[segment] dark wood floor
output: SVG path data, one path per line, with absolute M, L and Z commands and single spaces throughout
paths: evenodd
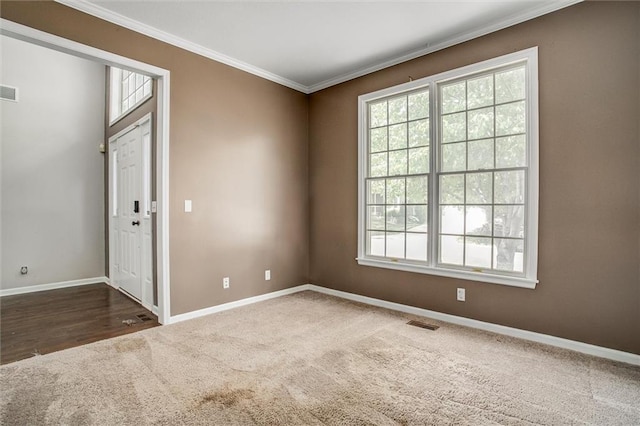
M 158 326 L 157 317 L 129 298 L 106 284 L 95 284 L 62 289 L 0 297 L 0 363 L 4 364 L 31 357 L 35 354 L 45 354 L 153 327 Z M 133 320 L 131 326 L 122 322 L 126 320 Z M 136 315 L 146 316 L 144 320 Z

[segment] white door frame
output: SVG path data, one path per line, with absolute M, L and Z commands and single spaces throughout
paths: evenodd
M 169 111 L 170 85 L 170 72 L 164 69 L 53 35 L 4 19 L 0 19 L 0 34 L 97 62 L 110 66 L 114 66 L 150 76 L 157 80 L 157 89 L 158 108 L 155 126 L 157 144 L 156 155 L 156 188 L 155 199 L 157 203 L 156 228 L 156 242 L 154 248 L 157 254 L 158 321 L 162 324 L 169 324 L 171 319 L 170 310 L 169 231 Z

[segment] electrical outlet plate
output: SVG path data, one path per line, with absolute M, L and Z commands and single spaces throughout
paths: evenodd
M 465 301 L 466 299 L 466 292 L 464 288 L 457 288 L 457 301 Z
M 228 277 L 224 277 L 223 280 L 223 288 L 225 289 L 229 288 L 230 284 L 230 278 Z
M 267 281 L 271 279 L 271 271 L 269 270 L 265 270 L 265 280 Z

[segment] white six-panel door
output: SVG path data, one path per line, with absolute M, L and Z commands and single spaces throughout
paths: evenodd
M 149 310 L 153 305 L 152 247 L 150 154 L 151 148 L 151 116 L 146 116 L 134 126 L 111 138 L 109 144 L 110 166 L 109 174 L 110 190 L 110 274 L 112 284 L 141 302 Z

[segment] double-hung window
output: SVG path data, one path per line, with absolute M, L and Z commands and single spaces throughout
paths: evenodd
M 358 263 L 365 265 L 533 288 L 537 281 L 538 156 L 537 48 L 533 48 L 368 94 L 359 97 L 359 224 Z

